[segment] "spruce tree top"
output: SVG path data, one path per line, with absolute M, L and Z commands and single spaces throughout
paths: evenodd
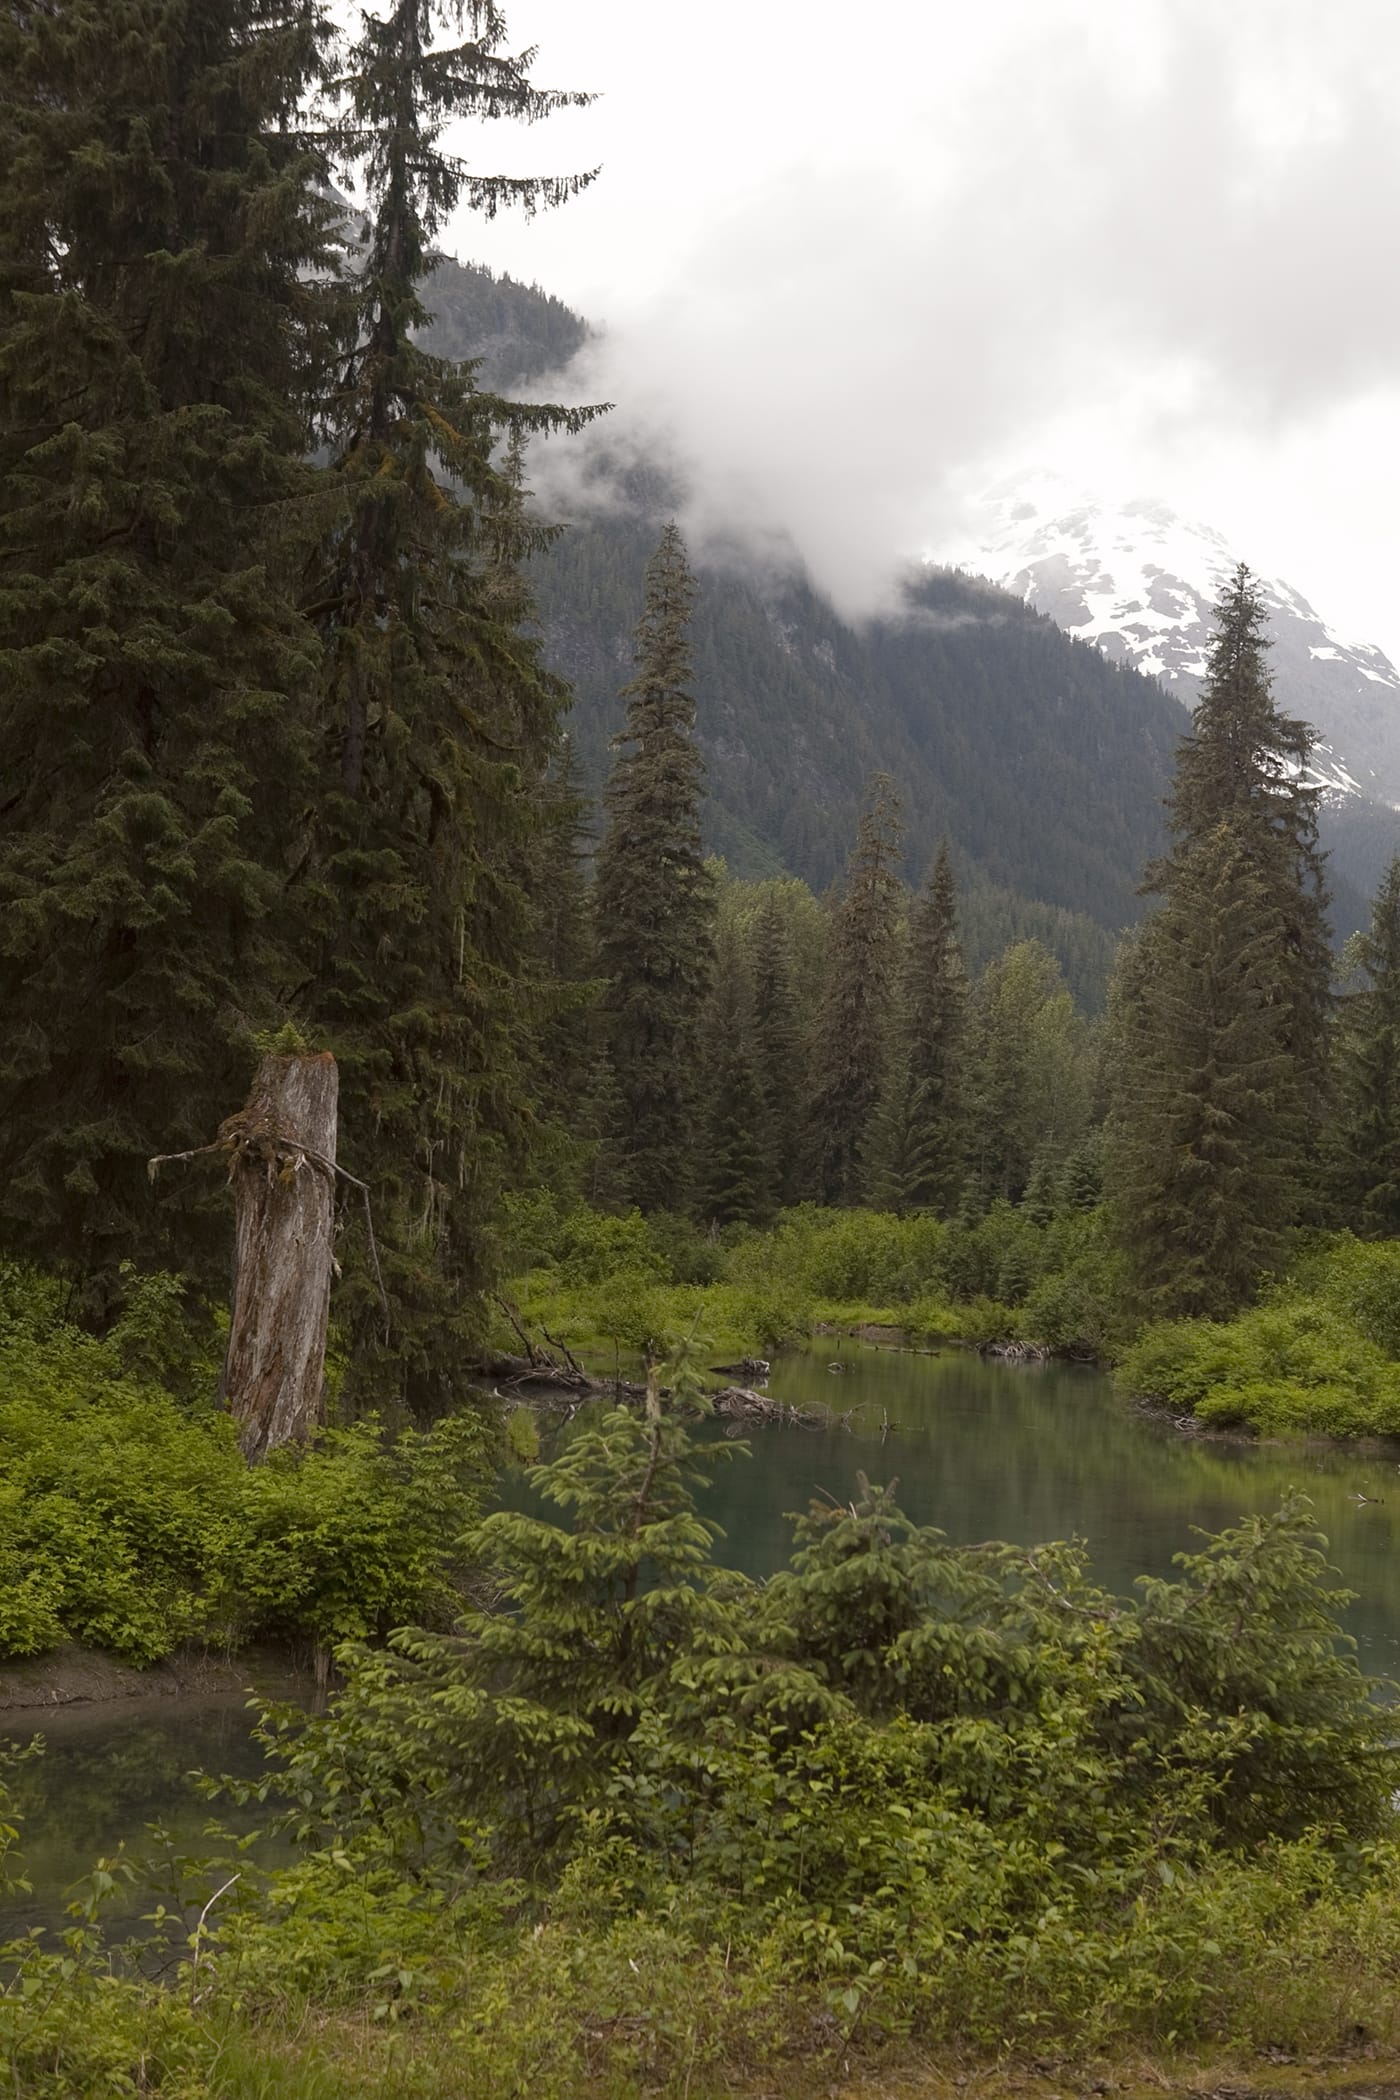
M 623 697 L 640 703 L 640 709 L 629 710 L 629 735 L 633 725 L 653 716 L 651 725 L 692 730 L 695 718 L 694 700 L 688 691 L 693 669 L 687 629 L 698 596 L 680 531 L 673 521 L 666 526 L 646 569 L 644 609 L 635 633 L 636 678 L 623 688 Z
M 1319 791 L 1304 786 L 1298 777 L 1310 757 L 1314 736 L 1306 723 L 1283 715 L 1275 704 L 1267 658 L 1266 613 L 1259 581 L 1242 562 L 1222 590 L 1215 609 L 1216 624 L 1201 698 L 1180 755 L 1176 779 L 1168 802 L 1170 827 L 1179 852 L 1205 840 L 1221 821 L 1232 821 L 1248 810 L 1295 825 L 1299 816 L 1311 811 Z
M 704 762 L 694 738 L 695 717 L 688 625 L 697 595 L 680 529 L 673 523 L 666 525 L 645 572 L 645 606 L 635 633 L 634 655 L 637 674 L 621 691 L 628 704 L 625 726 L 611 741 L 622 753 L 604 792 L 613 828 L 627 835 L 633 850 L 633 871 L 649 881 L 646 869 L 664 859 L 671 867 L 685 865 L 693 882 L 709 897 L 709 883 L 703 879 L 700 812 Z M 606 841 L 599 860 L 600 905 L 610 906 L 614 856 Z

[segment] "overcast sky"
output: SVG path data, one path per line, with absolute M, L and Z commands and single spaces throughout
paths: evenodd
M 1159 495 L 1226 532 L 1256 569 L 1285 576 L 1343 631 L 1400 655 L 1400 9 L 1394 0 L 955 0 L 755 0 L 726 11 L 652 0 L 516 0 L 507 10 L 514 43 L 537 45 L 539 83 L 598 90 L 597 104 L 529 129 L 498 124 L 456 142 L 476 168 L 562 172 L 602 164 L 587 195 L 532 222 L 461 215 L 450 231 L 455 252 L 545 285 L 606 331 L 589 378 L 636 430 L 664 433 L 696 477 L 695 529 L 716 516 L 742 520 L 759 541 L 788 536 L 848 611 L 875 602 L 895 560 L 964 541 L 972 493 L 1013 471 L 1057 469 L 1112 496 Z

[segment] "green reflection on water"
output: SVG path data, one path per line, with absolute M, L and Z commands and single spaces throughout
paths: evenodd
M 64 1907 L 76 1885 L 90 1875 L 99 1857 L 112 1857 L 122 1845 L 133 1860 L 151 1853 L 150 1825 L 164 1825 L 177 1855 L 202 1856 L 210 1850 L 204 1832 L 211 1820 L 242 1831 L 262 1826 L 270 1811 L 206 1802 L 189 1781 L 192 1770 L 254 1779 L 264 1765 L 261 1750 L 253 1740 L 247 1694 L 114 1701 L 67 1709 L 17 1711 L 0 1716 L 0 1738 L 23 1742 L 35 1734 L 44 1737 L 44 1755 L 15 1769 L 8 1782 L 22 1823 L 20 1862 L 32 1891 L 0 1901 L 0 1938 L 40 1924 L 52 1934 L 68 1923 Z M 103 1913 L 116 1928 L 134 1927 L 151 1904 L 150 1884 L 143 1882 L 120 1891 Z M 281 1856 L 288 1849 L 263 1846 L 259 1858 Z
M 1292 1485 L 1311 1496 L 1337 1568 L 1360 1597 L 1348 1616 L 1367 1670 L 1400 1674 L 1400 1447 L 1351 1448 L 1216 1441 L 1188 1435 L 1116 1396 L 1106 1375 L 1078 1366 L 1007 1365 L 960 1350 L 927 1356 L 828 1341 L 775 1363 L 768 1391 L 775 1399 L 848 1413 L 849 1425 L 808 1431 L 761 1425 L 745 1431 L 754 1461 L 723 1467 L 705 1499 L 705 1512 L 727 1532 L 718 1557 L 759 1577 L 771 1573 L 788 1558 L 791 1533 L 782 1513 L 804 1507 L 816 1492 L 846 1500 L 859 1469 L 880 1482 L 898 1478 L 900 1502 L 912 1519 L 939 1527 L 958 1543 L 997 1537 L 1029 1544 L 1076 1534 L 1088 1540 L 1097 1577 L 1106 1587 L 1125 1592 L 1139 1573 L 1168 1574 L 1173 1554 L 1192 1546 L 1192 1525 L 1216 1532 L 1246 1513 L 1272 1510 Z M 826 1370 L 833 1358 L 847 1366 L 841 1375 Z

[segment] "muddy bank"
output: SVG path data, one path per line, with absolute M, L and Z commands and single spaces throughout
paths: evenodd
M 298 1659 L 284 1652 L 266 1650 L 250 1651 L 233 1660 L 196 1650 L 141 1669 L 128 1666 L 101 1652 L 73 1644 L 29 1660 L 0 1660 L 0 1715 L 138 1699 L 204 1697 L 257 1687 L 270 1677 L 282 1680 L 297 1672 Z

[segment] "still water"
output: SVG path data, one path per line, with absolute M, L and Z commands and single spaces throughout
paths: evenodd
M 1214 1440 L 1192 1435 L 1118 1397 L 1105 1374 L 1075 1365 L 1008 1365 L 955 1349 L 933 1356 L 864 1347 L 842 1340 L 776 1362 L 767 1391 L 776 1399 L 832 1411 L 832 1426 L 812 1431 L 762 1425 L 743 1431 L 754 1457 L 719 1469 L 703 1511 L 725 1528 L 717 1556 L 761 1578 L 787 1560 L 792 1540 L 785 1513 L 805 1508 L 815 1495 L 849 1499 L 859 1470 L 876 1483 L 898 1482 L 898 1501 L 912 1520 L 938 1527 L 957 1543 L 999 1538 L 1029 1545 L 1076 1535 L 1088 1542 L 1094 1574 L 1106 1588 L 1129 1593 L 1138 1573 L 1170 1575 L 1173 1555 L 1196 1546 L 1193 1527 L 1217 1532 L 1246 1513 L 1272 1511 L 1292 1486 L 1307 1492 L 1346 1585 L 1360 1594 L 1346 1617 L 1369 1673 L 1400 1676 L 1400 1446 L 1341 1447 Z
M 725 1530 L 716 1557 L 761 1578 L 784 1563 L 791 1544 L 785 1513 L 806 1507 L 815 1494 L 848 1500 L 861 1470 L 874 1482 L 896 1481 L 906 1513 L 961 1543 L 996 1537 L 1028 1544 L 1077 1535 L 1088 1541 L 1096 1576 L 1107 1588 L 1127 1592 L 1138 1573 L 1169 1574 L 1173 1555 L 1193 1547 L 1193 1527 L 1217 1531 L 1246 1512 L 1268 1511 L 1295 1485 L 1309 1493 L 1346 1585 L 1359 1593 L 1346 1618 L 1368 1672 L 1400 1675 L 1400 1448 L 1348 1449 L 1218 1442 L 1187 1436 L 1116 1397 L 1104 1375 L 1072 1366 L 1005 1366 L 959 1350 L 928 1357 L 840 1341 L 789 1356 L 775 1365 L 768 1391 L 777 1399 L 830 1411 L 827 1425 L 812 1430 L 760 1425 L 744 1433 L 753 1456 L 719 1466 L 703 1507 Z M 48 1752 L 17 1779 L 33 1897 L 0 1904 L 0 1934 L 29 1922 L 61 1922 L 62 1891 L 122 1841 L 139 1850 L 152 1821 L 170 1826 L 178 1849 L 196 1850 L 208 1810 L 186 1781 L 191 1767 L 251 1775 L 258 1764 L 242 1699 L 162 1699 L 49 1714 L 0 1715 L 0 1737 L 44 1733 Z
M 0 1941 L 40 1925 L 50 1934 L 67 1924 L 66 1903 L 100 1858 L 109 1859 L 120 1849 L 148 1864 L 135 1883 L 121 1885 L 103 1915 L 120 1936 L 153 1907 L 153 1891 L 166 1891 L 163 1857 L 198 1858 L 212 1851 L 204 1832 L 212 1819 L 239 1833 L 259 1826 L 268 1812 L 205 1801 L 189 1780 L 196 1769 L 254 1779 L 263 1765 L 260 1747 L 252 1740 L 248 1693 L 210 1696 L 160 1696 L 0 1714 L 0 1743 L 43 1738 L 44 1755 L 16 1766 L 7 1778 L 21 1830 L 18 1866 L 32 1890 L 0 1897 Z M 267 1690 L 281 1700 L 309 1693 L 310 1684 L 282 1681 Z M 265 1843 L 259 1856 L 273 1856 Z

